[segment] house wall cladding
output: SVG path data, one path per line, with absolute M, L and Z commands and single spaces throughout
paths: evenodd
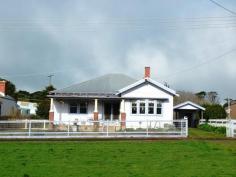
M 15 101 L 10 99 L 0 98 L 1 105 L 1 109 L 0 114 L 1 114 L 0 116 L 8 116 L 13 113 L 13 112 L 17 110 L 16 107 L 16 103 Z

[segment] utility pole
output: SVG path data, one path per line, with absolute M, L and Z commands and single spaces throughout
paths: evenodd
M 52 84 L 52 77 L 55 75 L 51 74 L 48 76 L 49 80 L 49 86 L 53 85 Z
M 231 114 L 230 116 L 231 112 L 231 108 L 230 107 L 231 101 L 228 97 L 228 118 L 231 119 Z

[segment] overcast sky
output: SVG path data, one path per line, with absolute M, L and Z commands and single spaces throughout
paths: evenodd
M 78 0 L 0 0 L 0 77 L 10 80 L 20 89 L 31 91 L 42 90 L 48 83 L 47 75 L 54 74 L 53 83 L 56 88 L 62 88 L 66 86 L 109 73 L 123 73 L 138 79 L 143 77 L 144 66 L 150 66 L 152 79 L 162 82 L 167 82 L 173 89 L 197 92 L 202 90 L 209 91 L 217 91 L 222 99 L 226 97 L 236 98 L 236 16 L 208 0 Z M 236 12 L 236 0 L 216 0 L 229 9 Z

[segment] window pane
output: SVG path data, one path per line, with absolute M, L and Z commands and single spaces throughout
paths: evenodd
M 157 114 L 162 114 L 162 109 L 161 108 L 157 108 Z
M 137 114 L 137 104 L 136 103 L 132 103 L 132 114 Z
M 145 103 L 140 103 L 140 114 L 145 114 Z
M 154 114 L 154 103 L 149 103 L 148 108 L 148 114 Z
M 87 104 L 85 103 L 80 103 L 80 113 L 85 114 L 87 113 Z
M 77 113 L 77 104 L 70 104 L 70 113 Z

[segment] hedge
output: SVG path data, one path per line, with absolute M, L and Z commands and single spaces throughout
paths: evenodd
M 226 132 L 226 127 L 220 127 L 212 126 L 206 123 L 207 124 L 202 124 L 198 126 L 199 129 L 204 130 L 209 132 L 213 132 L 221 134 L 224 134 L 225 136 Z

